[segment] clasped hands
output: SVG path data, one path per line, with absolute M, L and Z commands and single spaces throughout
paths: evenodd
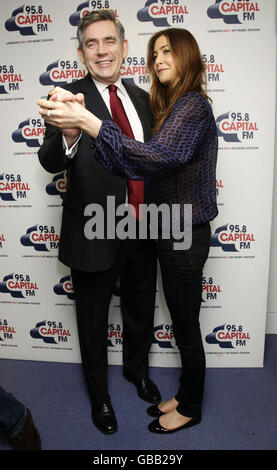
M 93 137 L 97 136 L 101 125 L 101 121 L 88 111 L 85 107 L 84 95 L 81 92 L 75 95 L 69 91 L 58 87 L 48 94 L 50 94 L 50 100 L 42 99 L 38 100 L 39 109 L 39 113 L 46 122 L 62 130 L 64 136 L 68 142 L 73 143 L 79 136 L 82 129 Z
M 47 123 L 59 128 L 63 131 L 64 136 L 70 138 L 74 139 L 79 136 L 81 127 L 80 120 L 83 109 L 85 109 L 84 95 L 81 92 L 75 95 L 69 91 L 56 86 L 54 90 L 49 93 L 50 97 L 49 100 L 43 99 L 38 100 L 39 109 L 39 113 Z

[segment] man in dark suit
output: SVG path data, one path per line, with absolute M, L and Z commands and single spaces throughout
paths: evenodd
M 123 350 L 123 371 L 126 378 L 135 384 L 139 397 L 151 403 L 159 403 L 161 399 L 159 391 L 148 375 L 148 354 L 152 341 L 156 286 L 156 257 L 152 240 L 126 239 L 89 239 L 85 236 L 84 228 L 88 219 L 84 214 L 85 208 L 92 203 L 99 204 L 106 211 L 107 197 L 114 197 L 115 209 L 126 202 L 126 181 L 105 171 L 94 159 L 94 140 L 85 133 L 73 127 L 61 130 L 46 123 L 46 132 L 44 142 L 38 153 L 41 164 L 49 172 L 56 173 L 67 169 L 67 190 L 64 199 L 59 255 L 60 261 L 71 268 L 75 297 L 78 331 L 83 367 L 92 406 L 92 419 L 97 428 L 107 434 L 117 431 L 117 422 L 108 391 L 107 378 L 107 332 L 109 303 L 119 276 L 124 339 Z M 122 63 L 128 52 L 128 46 L 124 34 L 124 29 L 111 10 L 98 10 L 87 14 L 79 23 L 77 33 L 79 44 L 78 52 L 89 73 L 85 78 L 68 85 L 50 98 L 59 101 L 68 101 L 84 97 L 85 106 L 102 120 L 111 120 L 108 85 L 115 84 L 136 139 L 147 140 L 151 132 L 151 112 L 147 93 L 139 88 L 121 81 L 120 70 Z

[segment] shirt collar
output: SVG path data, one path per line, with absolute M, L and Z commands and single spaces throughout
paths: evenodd
M 101 82 L 100 82 L 93 77 L 91 77 L 95 84 L 98 90 L 101 94 L 108 88 L 108 85 Z M 122 82 L 121 78 L 120 78 L 113 84 L 116 85 L 119 91 L 125 96 L 126 94 L 126 90 Z

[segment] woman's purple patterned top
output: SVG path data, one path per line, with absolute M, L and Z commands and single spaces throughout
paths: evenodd
M 170 207 L 174 204 L 192 204 L 192 225 L 203 223 L 214 219 L 218 213 L 216 201 L 216 167 L 218 142 L 216 125 L 211 107 L 205 98 L 194 92 L 188 92 L 181 96 L 174 105 L 170 114 L 159 131 L 146 143 L 136 141 L 122 134 L 121 130 L 111 121 L 103 121 L 99 134 L 95 142 L 96 149 L 95 158 L 107 171 L 116 175 L 136 180 L 145 180 L 145 202 L 158 204 L 167 203 Z

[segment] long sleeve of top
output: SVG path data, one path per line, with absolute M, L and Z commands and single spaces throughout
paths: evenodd
M 99 134 L 95 142 L 96 148 L 95 159 L 108 171 L 114 174 L 137 180 L 143 179 L 145 183 L 145 194 L 147 203 L 163 204 L 192 204 L 193 224 L 198 224 L 211 220 L 217 215 L 216 190 L 217 131 L 211 107 L 207 101 L 198 93 L 189 92 L 181 96 L 174 105 L 170 114 L 159 131 L 145 144 L 126 137 L 113 122 L 103 121 Z

